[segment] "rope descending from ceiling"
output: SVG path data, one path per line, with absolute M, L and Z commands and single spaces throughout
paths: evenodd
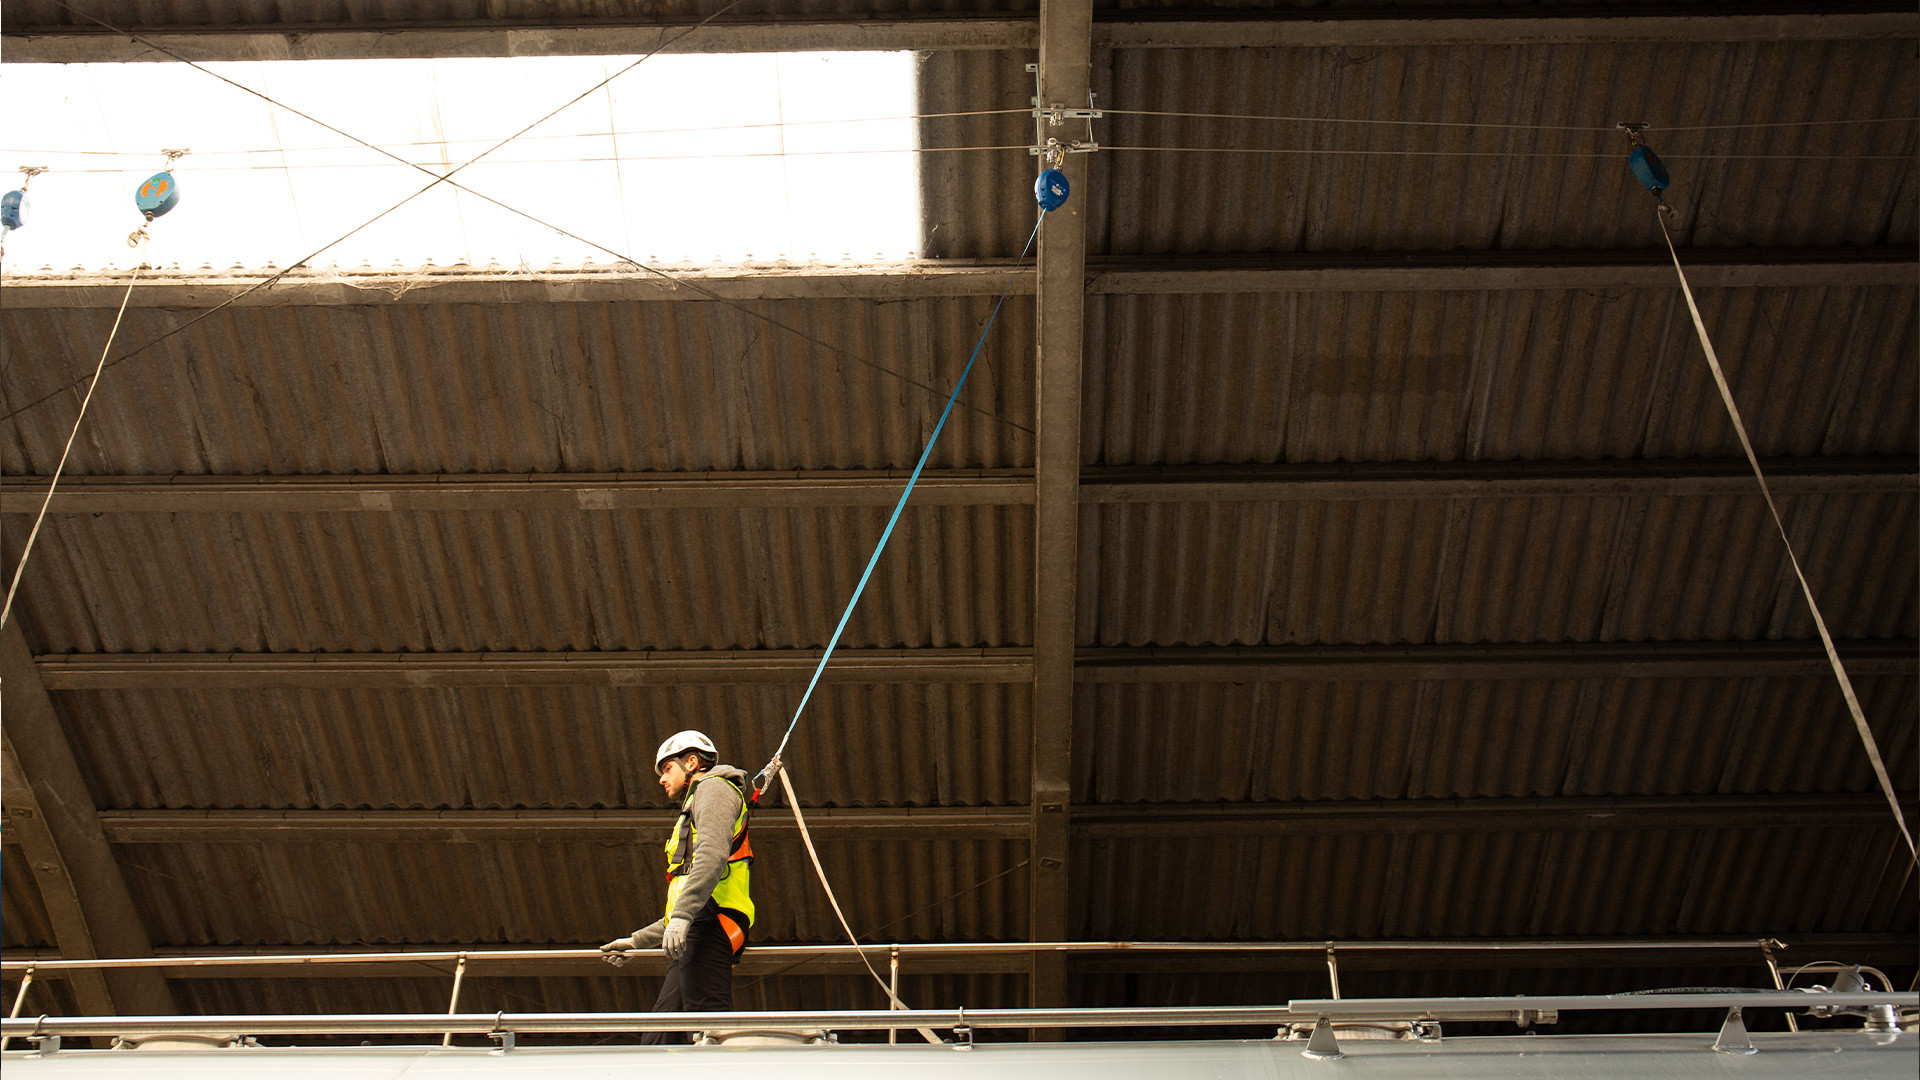
M 1758 458 L 1682 266 L 1668 225 L 1676 213 L 1663 197 L 1670 179 L 1662 161 L 1642 140 L 1643 125 L 1622 123 L 1631 145 L 1629 168 L 1656 200 L 1656 214 L 1690 314 L 1718 392 L 1777 529 L 1847 707 L 1909 853 L 1916 862 L 1920 860 L 1883 757 L 1797 555 Z
M 98 387 L 110 352 L 144 263 L 144 253 L 151 238 L 146 226 L 173 209 L 179 202 L 179 186 L 170 171 L 177 159 L 189 151 L 183 150 L 164 150 L 165 165 L 161 171 L 148 178 L 136 192 L 135 202 L 143 217 L 143 224 L 128 237 L 128 244 L 136 249 L 136 263 L 69 435 L 12 577 L 0 614 L 0 628 L 4 628 L 11 615 L 11 609 L 38 536 L 95 391 Z M 9 227 L 18 227 L 25 223 L 19 212 L 24 208 L 24 184 L 19 199 L 12 202 Z

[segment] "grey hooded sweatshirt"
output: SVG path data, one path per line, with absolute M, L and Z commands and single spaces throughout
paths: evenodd
M 632 936 L 633 947 L 638 949 L 657 948 L 661 943 L 667 919 L 677 917 L 690 921 L 706 905 L 728 864 L 733 826 L 743 804 L 741 790 L 750 789 L 750 778 L 742 769 L 726 764 L 719 764 L 705 772 L 683 801 L 682 809 L 690 808 L 697 839 L 683 887 L 672 911 L 668 916 L 634 932 Z

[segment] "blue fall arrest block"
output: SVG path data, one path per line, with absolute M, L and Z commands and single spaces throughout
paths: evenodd
M 1658 198 L 1669 185 L 1669 175 L 1662 161 L 1653 150 L 1644 145 L 1635 145 L 1631 150 L 1629 162 L 1631 170 L 1636 177 L 1652 194 Z
M 1050 212 L 1057 209 L 1066 202 L 1069 194 L 1069 185 L 1064 173 L 1057 169 L 1047 169 L 1039 175 L 1035 183 L 1035 198 L 1042 209 Z
M 162 171 L 147 179 L 136 193 L 136 205 L 148 222 L 166 214 L 177 205 L 179 197 L 177 182 L 170 172 Z
M 26 191 L 22 190 L 13 190 L 0 197 L 0 226 L 10 230 L 23 228 L 28 206 Z

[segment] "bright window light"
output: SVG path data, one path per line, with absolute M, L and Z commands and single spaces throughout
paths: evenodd
M 895 261 L 917 254 L 919 205 L 912 55 L 905 52 L 654 56 L 463 171 L 454 181 L 540 220 L 530 220 L 443 182 L 311 260 L 315 270 L 467 265 L 525 271 L 614 265 L 619 254 L 657 265 Z M 98 270 L 135 263 L 126 237 L 141 224 L 133 193 L 164 164 L 163 149 L 189 148 L 174 168 L 181 202 L 151 226 L 146 263 L 192 270 L 285 268 L 424 188 L 433 178 L 181 63 L 0 65 L 0 92 L 7 104 L 0 187 L 15 189 L 22 165 L 51 169 L 32 181 L 26 225 L 6 239 L 7 272 Z M 439 174 L 470 160 L 632 62 L 635 56 L 217 63 L 207 68 Z

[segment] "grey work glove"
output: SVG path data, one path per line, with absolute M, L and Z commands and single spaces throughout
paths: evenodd
M 669 959 L 678 960 L 685 951 L 691 921 L 683 917 L 674 917 L 667 922 L 661 945 Z
M 625 953 L 635 947 L 630 936 L 616 939 L 599 946 L 603 954 L 602 959 L 614 966 L 621 967 L 628 963 L 631 958 Z

